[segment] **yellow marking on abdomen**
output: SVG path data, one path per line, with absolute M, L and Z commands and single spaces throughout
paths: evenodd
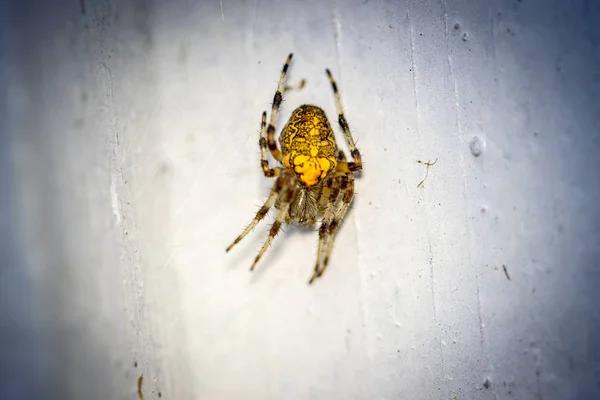
M 325 177 L 332 167 L 332 163 L 327 158 L 321 157 L 311 157 L 304 155 L 298 155 L 293 159 L 294 167 L 294 172 L 298 173 L 301 181 L 308 187 L 313 186 L 319 182 L 319 180 Z
M 317 159 L 318 161 L 322 172 L 321 177 L 321 178 L 325 178 L 325 177 L 331 168 L 331 162 L 326 158 L 319 158 Z

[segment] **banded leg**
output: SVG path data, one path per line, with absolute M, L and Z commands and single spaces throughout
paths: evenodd
M 256 265 L 268 248 L 270 244 L 274 238 L 278 233 L 282 224 L 285 220 L 288 215 L 288 213 L 290 206 L 290 199 L 292 194 L 291 190 L 286 193 L 285 197 L 280 198 L 282 202 L 279 207 L 279 211 L 275 221 L 271 227 L 269 234 L 250 268 L 250 271 L 253 271 Z
M 362 170 L 362 161 L 360 153 L 356 147 L 355 142 L 352 137 L 348 123 L 344 115 L 343 110 L 340 93 L 339 93 L 337 85 L 329 69 L 325 69 L 330 81 L 334 94 L 337 112 L 338 114 L 338 121 L 344 133 L 345 138 L 350 150 L 351 156 L 353 158 L 353 162 L 348 162 L 348 169 L 351 171 L 357 171 Z
M 333 179 L 335 176 L 339 176 L 339 174 L 335 174 L 325 182 L 323 188 L 319 192 L 317 198 L 318 209 L 321 214 L 324 214 L 327 209 L 329 205 L 330 197 L 331 190 L 333 186 Z M 346 157 L 344 152 L 338 148 L 338 154 L 337 158 L 338 166 L 342 162 L 346 162 Z M 341 172 L 345 174 L 350 172 L 346 166 L 345 170 L 341 171 L 337 168 L 335 172 Z M 343 164 L 347 166 L 347 162 Z
M 228 252 L 248 234 L 259 222 L 263 219 L 270 209 L 275 203 L 283 186 L 282 178 L 278 178 L 275 183 L 273 187 L 269 196 L 263 205 L 259 210 L 253 220 L 239 236 L 227 247 L 226 252 Z
M 316 277 L 320 277 L 326 269 L 332 252 L 334 237 L 336 232 L 343 220 L 353 198 L 354 192 L 354 183 L 353 178 L 342 182 L 341 190 L 343 194 L 342 201 L 337 211 L 336 211 L 333 219 L 329 226 L 328 235 L 327 247 L 323 263 L 323 268 L 318 272 Z
M 280 167 L 270 168 L 268 163 L 267 148 L 268 146 L 266 128 L 266 121 L 267 115 L 265 110 L 262 115 L 260 135 L 259 143 L 261 155 L 261 165 L 263 172 L 266 177 L 277 177 L 281 169 Z
M 327 183 L 327 189 L 329 189 L 329 194 L 327 200 L 328 207 L 326 208 L 321 225 L 319 229 L 319 237 L 317 254 L 317 258 L 313 273 L 309 281 L 309 285 L 313 283 L 314 279 L 318 277 L 321 269 L 323 251 L 328 237 L 329 226 L 334 216 L 334 211 L 340 192 L 340 185 L 337 177 L 332 177 Z
M 282 101 L 282 94 L 284 90 L 285 80 L 287 72 L 293 56 L 294 54 L 290 53 L 283 67 L 277 89 L 273 99 L 272 107 L 269 124 L 267 130 L 267 145 L 272 155 L 277 161 L 281 161 L 282 155 L 276 144 L 275 135 L 275 125 L 277 121 L 278 112 Z

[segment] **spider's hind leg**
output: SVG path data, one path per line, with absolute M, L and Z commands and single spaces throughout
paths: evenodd
M 319 230 L 319 242 L 317 260 L 313 274 L 309 280 L 309 284 L 319 277 L 323 274 L 328 265 L 333 246 L 334 237 L 347 211 L 354 194 L 354 182 L 352 174 L 348 173 L 337 177 L 333 182 L 333 186 L 328 201 L 328 206 L 325 212 L 322 224 Z M 323 258 L 323 252 L 325 253 Z
M 318 272 L 317 277 L 320 277 L 324 272 L 328 265 L 332 250 L 334 237 L 347 212 L 354 195 L 354 180 L 351 174 L 349 175 L 350 179 L 347 180 L 345 185 L 343 181 L 341 190 L 343 194 L 342 200 L 340 206 L 335 212 L 334 217 L 329 227 L 329 238 L 323 264 L 323 268 Z
M 317 253 L 317 257 L 313 273 L 309 281 L 309 284 L 313 283 L 314 279 L 319 276 L 319 272 L 321 269 L 323 253 L 329 237 L 328 230 L 329 232 L 329 226 L 334 216 L 334 208 L 339 196 L 341 187 L 339 180 L 339 177 L 335 176 L 327 180 L 325 189 L 327 190 L 326 204 L 327 204 L 319 230 L 319 237 Z

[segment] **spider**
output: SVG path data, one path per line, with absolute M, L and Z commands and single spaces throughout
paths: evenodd
M 279 150 L 275 140 L 275 127 L 282 98 L 287 72 L 294 54 L 289 54 L 281 72 L 277 89 L 274 95 L 269 123 L 267 128 L 267 111 L 262 112 L 259 143 L 261 154 L 261 166 L 265 177 L 276 178 L 268 197 L 252 221 L 226 250 L 227 252 L 244 238 L 265 216 L 273 206 L 278 210 L 276 219 L 270 229 L 269 234 L 250 268 L 252 272 L 283 224 L 291 224 L 296 223 L 304 227 L 313 226 L 322 215 L 319 231 L 318 249 L 314 271 L 310 279 L 309 284 L 322 275 L 327 267 L 331 253 L 334 236 L 354 196 L 354 177 L 353 173 L 362 169 L 361 155 L 354 142 L 342 108 L 341 98 L 335 81 L 329 69 L 325 69 L 334 94 L 339 123 L 342 129 L 353 160 L 348 162 L 343 152 L 338 150 L 333 131 L 324 111 L 317 106 L 304 104 L 295 109 L 280 135 L 279 142 L 282 150 Z M 267 148 L 275 160 L 283 165 L 271 168 L 267 158 Z

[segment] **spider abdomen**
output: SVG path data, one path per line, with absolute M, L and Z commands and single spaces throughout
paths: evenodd
M 306 187 L 310 187 L 316 185 L 329 175 L 337 166 L 337 146 L 332 128 L 322 108 L 310 105 L 303 105 L 294 110 L 279 138 L 283 158 L 282 162 L 286 168 L 295 174 Z

